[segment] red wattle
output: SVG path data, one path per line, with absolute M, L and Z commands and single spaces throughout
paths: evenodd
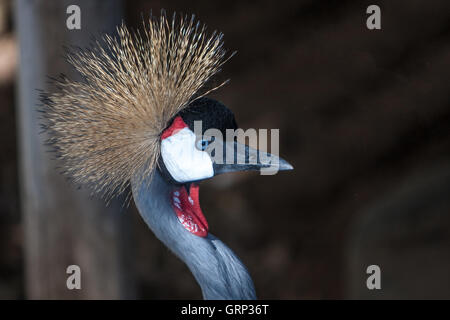
M 207 237 L 209 228 L 207 221 L 202 212 L 199 201 L 199 185 L 192 183 L 190 187 L 189 195 L 184 185 L 172 192 L 172 205 L 177 216 L 181 224 L 190 232 L 201 237 Z

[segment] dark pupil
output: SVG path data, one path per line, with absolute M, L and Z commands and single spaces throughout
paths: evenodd
M 201 144 L 202 146 L 202 150 L 205 150 L 209 143 L 210 142 L 206 140 L 202 140 Z
M 209 144 L 210 143 L 215 140 L 215 137 L 210 137 L 212 138 L 208 141 L 209 140 L 202 140 L 201 142 L 202 150 L 205 150 L 206 148 Z

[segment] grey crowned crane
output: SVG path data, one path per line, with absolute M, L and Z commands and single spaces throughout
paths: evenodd
M 226 172 L 256 170 L 277 165 L 278 170 L 289 170 L 293 167 L 282 159 L 253 149 L 236 141 L 227 141 L 203 135 L 207 129 L 215 128 L 225 135 L 226 129 L 236 129 L 237 125 L 233 114 L 227 107 L 204 96 L 225 83 L 208 90 L 203 89 L 207 81 L 218 72 L 227 59 L 220 33 L 207 34 L 205 26 L 194 21 L 194 17 L 168 20 L 164 14 L 158 19 L 151 16 L 140 32 L 131 33 L 123 23 L 117 30 L 117 36 L 106 35 L 92 48 L 73 51 L 66 58 L 82 76 L 81 82 L 64 78 L 57 80 L 58 92 L 43 94 L 43 125 L 49 136 L 48 141 L 64 164 L 64 171 L 74 182 L 90 186 L 94 192 L 107 199 L 123 192 L 130 186 L 135 203 L 142 217 L 157 237 L 188 266 L 201 288 L 205 299 L 256 299 L 253 282 L 246 268 L 236 255 L 222 242 L 208 231 L 208 224 L 200 207 L 198 182 Z M 230 162 L 225 159 L 230 152 L 236 152 L 231 159 L 244 158 L 244 162 Z M 195 121 L 202 121 L 202 134 L 196 134 L 194 127 Z M 213 156 L 212 145 L 218 150 L 222 150 L 220 158 Z M 270 161 L 262 162 L 263 156 Z

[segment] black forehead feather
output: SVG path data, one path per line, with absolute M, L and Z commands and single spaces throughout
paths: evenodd
M 182 110 L 179 114 L 192 131 L 194 131 L 194 121 L 202 120 L 202 134 L 206 130 L 212 128 L 219 129 L 225 137 L 226 129 L 237 129 L 237 126 L 233 112 L 219 101 L 209 98 L 204 97 L 194 101 L 186 108 Z

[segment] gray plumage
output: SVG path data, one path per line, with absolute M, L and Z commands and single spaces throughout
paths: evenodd
M 131 184 L 135 203 L 141 215 L 154 234 L 176 255 L 188 266 L 202 289 L 204 299 L 256 299 L 254 285 L 246 268 L 236 255 L 220 240 L 211 234 L 204 238 L 186 231 L 174 213 L 169 199 L 174 187 L 162 177 L 158 170 L 155 170 L 151 182 L 138 179 L 132 179 Z

